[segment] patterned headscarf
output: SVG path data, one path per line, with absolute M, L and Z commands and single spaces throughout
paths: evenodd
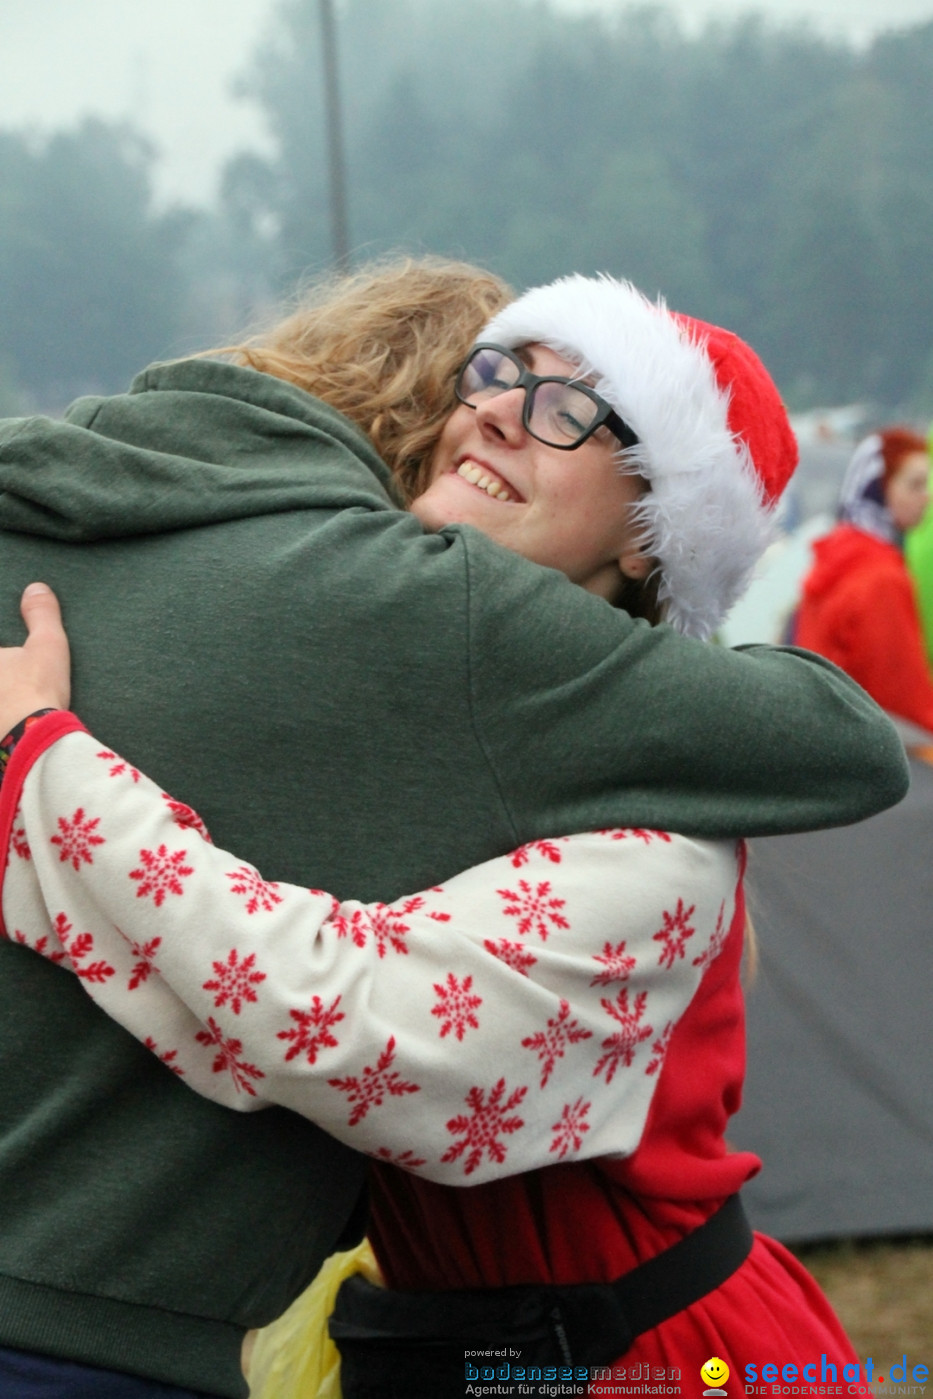
M 881 435 L 876 433 L 864 439 L 857 447 L 847 468 L 841 490 L 838 511 L 838 518 L 886 542 L 902 547 L 904 537 L 895 524 L 885 502 L 885 488 L 886 466 Z

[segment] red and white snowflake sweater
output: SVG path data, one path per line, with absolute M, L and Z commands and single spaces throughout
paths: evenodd
M 95 1001 L 203 1095 L 243 1111 L 274 1103 L 293 1108 L 356 1148 L 444 1183 L 471 1184 L 555 1161 L 632 1153 L 640 1140 L 669 1041 L 734 919 L 738 874 L 736 845 L 645 831 L 615 830 L 537 842 L 391 905 L 339 902 L 327 893 L 274 882 L 211 843 L 199 819 L 87 734 L 72 716 L 53 714 L 35 724 L 16 750 L 0 793 L 0 831 L 6 856 L 1 908 L 6 935 L 72 970 Z
M 285 1103 L 377 1159 L 373 1174 L 373 1243 L 390 1287 L 427 1289 L 611 1280 L 691 1232 L 760 1167 L 756 1156 L 728 1151 L 724 1131 L 740 1100 L 744 1063 L 744 1017 L 739 977 L 744 919 L 741 847 L 640 830 L 614 830 L 536 842 L 392 905 L 339 902 L 326 893 L 277 883 L 213 845 L 199 818 L 89 736 L 71 715 L 38 720 L 16 750 L 0 793 L 0 838 L 5 856 L 2 909 L 6 934 L 75 973 L 91 996 L 199 1092 L 239 1109 Z M 857 1359 L 827 1301 L 802 1267 L 779 1245 L 759 1235 L 747 1261 L 723 1286 L 634 1342 L 615 1377 L 664 1382 L 718 1354 L 731 1367 L 730 1396 L 742 1395 L 749 1366 L 783 1366 L 857 1365 Z

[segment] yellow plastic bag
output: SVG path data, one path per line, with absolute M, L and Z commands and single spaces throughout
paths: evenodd
M 327 1333 L 327 1323 L 334 1306 L 337 1291 L 344 1279 L 360 1272 L 371 1282 L 381 1285 L 382 1279 L 369 1243 L 365 1241 L 355 1249 L 329 1258 L 313 1282 L 277 1321 L 257 1332 L 249 1360 L 247 1376 L 250 1384 L 250 1399 L 341 1399 L 338 1351 Z

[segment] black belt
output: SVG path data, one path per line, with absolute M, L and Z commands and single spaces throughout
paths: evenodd
M 464 1351 L 518 1347 L 525 1363 L 582 1366 L 606 1365 L 624 1355 L 635 1338 L 692 1305 L 726 1281 L 747 1258 L 754 1238 L 737 1193 L 701 1226 L 669 1248 L 610 1283 L 546 1284 L 436 1292 L 402 1291 L 374 1286 L 356 1274 L 341 1285 L 329 1330 L 345 1361 L 365 1362 L 366 1351 L 392 1354 L 401 1361 L 405 1351 L 424 1356 L 426 1351 L 445 1352 L 447 1364 L 458 1357 L 462 1377 Z

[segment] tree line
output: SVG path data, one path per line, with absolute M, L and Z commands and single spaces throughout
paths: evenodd
M 689 313 L 727 324 L 757 345 L 793 408 L 863 399 L 879 412 L 929 415 L 933 405 L 933 23 L 882 36 L 864 50 L 746 17 L 689 35 L 663 10 L 623 11 L 615 16 L 567 16 L 542 1 L 473 0 L 469 6 L 439 6 L 432 0 L 346 0 L 337 8 L 351 244 L 356 262 L 397 248 L 457 255 L 485 264 L 520 288 L 572 270 L 623 275 Z M 59 405 L 76 392 L 119 389 L 144 362 L 226 337 L 265 303 L 331 261 L 330 211 L 317 0 L 280 0 L 268 32 L 241 77 L 242 98 L 259 104 L 274 140 L 271 158 L 242 153 L 226 166 L 217 209 L 156 213 L 149 193 L 153 152 L 136 133 L 96 121 L 37 145 L 16 134 L 0 135 L 0 409 L 20 401 Z

